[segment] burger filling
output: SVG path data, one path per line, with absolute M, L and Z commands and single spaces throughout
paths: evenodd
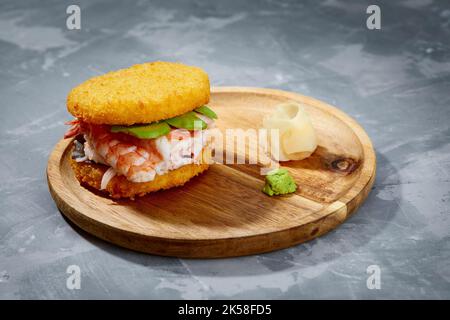
M 216 115 L 212 110 L 205 106 L 174 118 L 148 124 L 128 126 L 116 126 L 91 124 L 77 119 L 66 123 L 72 126 L 65 135 L 65 138 L 75 137 L 72 158 L 78 162 L 92 162 L 106 165 L 110 167 L 105 173 L 100 188 L 105 189 L 109 181 L 116 175 L 123 175 L 130 181 L 138 183 L 153 181 L 157 175 L 164 175 L 170 170 L 174 170 L 189 164 L 198 164 L 202 163 L 203 150 L 208 148 L 208 129 L 214 128 Z

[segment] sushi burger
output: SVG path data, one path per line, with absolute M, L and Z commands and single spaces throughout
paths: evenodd
M 150 192 L 182 185 L 208 168 L 210 149 L 205 133 L 213 127 L 217 115 L 207 106 L 210 96 L 210 86 L 208 76 L 202 69 L 177 63 L 163 62 L 151 62 L 137 65 L 92 78 L 71 90 L 67 99 L 67 110 L 77 119 L 67 122 L 71 126 L 64 138 L 74 138 L 71 164 L 76 177 L 81 184 L 107 193 L 114 198 L 134 198 Z

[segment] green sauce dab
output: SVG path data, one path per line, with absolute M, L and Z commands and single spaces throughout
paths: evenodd
M 287 194 L 295 192 L 297 190 L 297 186 L 294 180 L 287 169 L 280 168 L 270 171 L 266 176 L 266 183 L 262 190 L 265 193 L 270 196 Z

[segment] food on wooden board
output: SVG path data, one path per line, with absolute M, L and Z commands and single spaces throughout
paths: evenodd
M 77 118 L 68 122 L 71 127 L 65 135 L 65 139 L 75 137 L 72 158 L 72 167 L 78 180 L 82 183 L 91 187 L 109 193 L 112 198 L 133 198 L 150 192 L 181 185 L 208 168 L 210 147 L 207 137 L 208 129 L 213 128 L 217 114 L 205 105 L 209 102 L 210 90 L 208 75 L 199 68 L 176 63 L 164 62 L 154 62 L 137 65 L 90 79 L 73 89 L 69 94 L 67 101 L 68 111 Z

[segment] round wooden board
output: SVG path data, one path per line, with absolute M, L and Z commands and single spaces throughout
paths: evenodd
M 70 140 L 63 140 L 58 143 L 49 158 L 47 174 L 50 191 L 59 209 L 67 218 L 86 231 L 100 238 L 121 246 L 139 251 L 160 255 L 195 258 L 214 258 L 255 254 L 288 247 L 311 239 L 326 233 L 339 225 L 355 211 L 367 196 L 374 182 L 376 166 L 375 154 L 369 137 L 357 122 L 341 111 L 323 102 L 294 93 L 263 88 L 219 87 L 212 90 L 210 105 L 219 115 L 218 126 L 221 130 L 228 128 L 259 128 L 264 115 L 270 113 L 275 105 L 285 101 L 294 100 L 303 104 L 311 118 L 319 140 L 319 147 L 313 155 L 305 160 L 282 163 L 294 177 L 299 187 L 298 191 L 290 196 L 270 197 L 260 191 L 264 184 L 264 177 L 260 175 L 260 167 L 256 165 L 212 165 L 209 170 L 180 187 L 154 193 L 135 200 L 113 200 L 80 186 L 70 167 Z

